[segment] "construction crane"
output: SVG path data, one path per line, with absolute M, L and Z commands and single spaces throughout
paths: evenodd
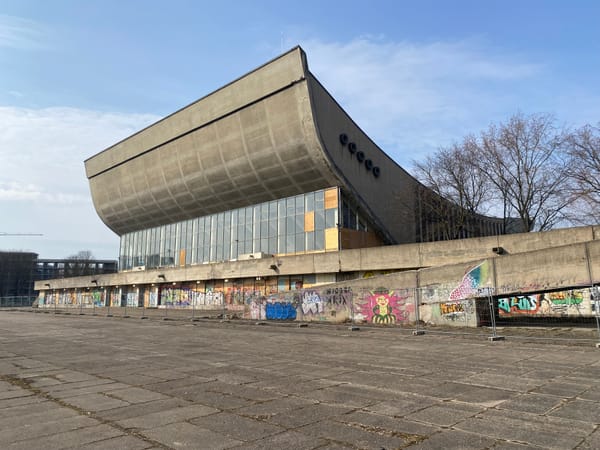
M 43 236 L 43 234 L 37 233 L 16 233 L 0 232 L 0 236 Z

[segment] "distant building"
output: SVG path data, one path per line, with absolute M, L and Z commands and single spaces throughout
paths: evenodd
M 35 274 L 36 280 L 56 279 L 90 275 L 97 275 L 117 272 L 119 263 L 115 260 L 80 260 L 72 258 L 64 259 L 38 259 L 36 262 Z
M 0 252 L 0 297 L 32 297 L 38 294 L 34 290 L 34 282 L 39 280 L 58 279 L 90 275 L 98 275 L 114 273 L 118 271 L 118 264 L 116 260 L 83 260 L 74 258 L 54 259 L 38 259 L 38 254 L 30 252 Z
M 38 254 L 29 252 L 6 252 L 0 251 L 0 297 L 13 297 L 26 296 L 30 297 L 34 295 L 33 289 L 34 285 L 36 265 Z

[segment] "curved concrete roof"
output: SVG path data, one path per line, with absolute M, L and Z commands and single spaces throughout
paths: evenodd
M 85 161 L 86 172 L 96 210 L 107 226 L 120 235 L 129 232 L 334 186 L 342 186 L 359 209 L 363 210 L 389 242 L 415 242 L 415 189 L 418 183 L 370 140 L 343 110 L 309 71 L 304 52 L 297 47 L 274 60 Z

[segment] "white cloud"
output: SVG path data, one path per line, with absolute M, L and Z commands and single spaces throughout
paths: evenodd
M 94 210 L 82 161 L 160 118 L 154 115 L 109 113 L 71 108 L 55 108 L 35 109 L 8 107 L 0 107 L 0 188 L 0 216 L 2 220 L 2 232 L 16 233 L 29 232 L 43 233 L 44 237 L 36 239 L 31 245 L 36 245 L 31 250 L 39 253 L 44 257 L 63 257 L 84 249 L 90 249 L 96 257 L 116 258 L 118 249 L 118 239 L 100 220 Z M 24 239 L 2 237 L 0 248 L 21 248 L 19 242 Z
M 515 55 L 506 55 L 483 46 L 476 41 L 419 43 L 409 42 L 389 42 L 380 37 L 366 36 L 344 43 L 307 40 L 300 43 L 307 52 L 310 69 L 364 131 L 398 162 L 408 168 L 410 162 L 473 131 L 481 129 L 497 118 L 499 110 L 514 112 L 524 105 L 513 104 L 514 96 L 512 88 L 531 81 L 542 72 L 543 65 L 526 61 Z
M 45 29 L 42 25 L 35 21 L 18 17 L 5 15 L 0 14 L 0 47 L 24 49 L 35 49 L 44 48 L 47 44 L 45 37 L 46 33 Z

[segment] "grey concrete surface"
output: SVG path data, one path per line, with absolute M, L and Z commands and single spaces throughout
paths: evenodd
M 600 351 L 592 346 L 561 345 L 533 340 L 491 342 L 479 336 L 414 335 L 395 328 L 373 328 L 350 331 L 346 326 L 257 326 L 250 322 L 199 322 L 125 319 L 116 317 L 38 314 L 0 310 L 0 449 L 182 449 L 427 449 L 600 449 Z

